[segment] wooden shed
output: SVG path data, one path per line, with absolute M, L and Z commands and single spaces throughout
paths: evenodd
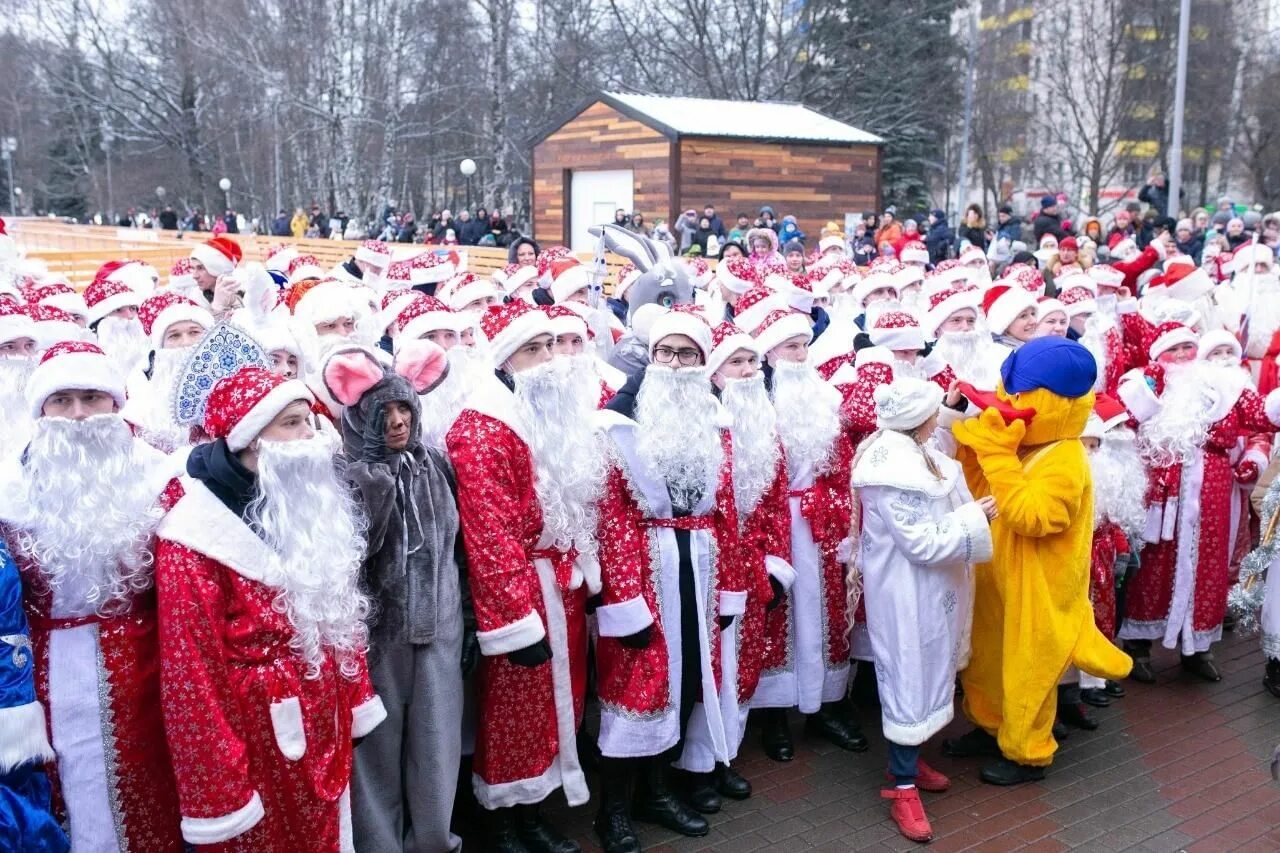
M 592 248 L 587 227 L 612 220 L 617 207 L 642 213 L 649 224 L 662 217 L 673 225 L 680 211 L 714 205 L 728 229 L 739 211 L 755 218 L 762 205 L 772 206 L 779 218 L 792 213 L 813 242 L 825 222 L 879 207 L 882 138 L 793 103 L 730 101 L 603 92 L 532 146 L 532 207 L 534 237 L 543 244 L 566 244 L 578 251 Z

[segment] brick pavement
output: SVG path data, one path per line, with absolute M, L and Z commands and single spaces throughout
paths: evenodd
M 931 851 L 1051 851 L 1077 848 L 1102 851 L 1280 851 L 1280 787 L 1269 778 L 1269 759 L 1280 738 L 1280 702 L 1261 688 L 1263 661 L 1256 638 L 1229 634 L 1216 652 L 1225 679 L 1217 685 L 1200 682 L 1181 674 L 1176 653 L 1156 649 L 1160 683 L 1152 687 L 1126 682 L 1127 696 L 1106 709 L 1092 709 L 1101 726 L 1097 732 L 1073 732 L 1063 744 L 1045 781 L 1008 790 L 978 781 L 979 760 L 946 759 L 939 750 L 942 737 L 965 732 L 967 725 L 961 718 L 925 747 L 924 756 L 954 781 L 947 794 L 923 794 L 935 832 Z M 859 715 L 872 744 L 868 754 L 846 754 L 826 744 L 803 739 L 798 720 L 793 720 L 798 757 L 787 765 L 771 762 L 758 748 L 756 730 L 750 730 L 737 766 L 753 783 L 755 795 L 744 803 L 728 801 L 724 810 L 709 818 L 713 831 L 703 839 L 685 839 L 650 825 L 636 824 L 648 853 L 683 851 L 904 851 L 919 847 L 899 836 L 879 795 L 887 757 L 876 714 L 863 709 Z M 590 826 L 596 803 L 570 813 L 561 802 L 548 813 L 589 851 L 598 850 Z

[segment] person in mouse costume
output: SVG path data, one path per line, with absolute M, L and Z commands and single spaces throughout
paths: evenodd
M 458 850 L 462 842 L 449 831 L 461 751 L 464 658 L 475 664 L 474 645 L 464 654 L 464 635 L 474 643 L 474 630 L 465 633 L 458 519 L 453 470 L 444 454 L 425 445 L 420 435 L 420 399 L 430 405 L 430 392 L 442 382 L 449 366 L 444 349 L 427 340 L 413 340 L 398 348 L 393 369 L 385 368 L 373 351 L 358 347 L 339 349 L 327 361 L 322 376 L 332 396 L 343 405 L 344 474 L 354 488 L 368 522 L 368 552 L 361 570 L 361 590 L 371 597 L 369 663 L 373 685 L 387 709 L 388 718 L 358 745 L 353 772 L 353 828 L 357 852 Z
M 945 745 L 950 755 L 995 757 L 981 772 L 982 781 L 1003 786 L 1041 779 L 1058 746 L 1052 735 L 1060 678 L 1070 665 L 1101 678 L 1120 679 L 1128 674 L 1133 662 L 1097 629 L 1088 593 L 1094 515 L 1090 467 L 1080 437 L 1093 407 L 1097 364 L 1091 353 L 1080 344 L 1060 337 L 1035 338 L 1011 353 L 1001 368 L 1001 385 L 980 415 L 952 425 L 970 490 L 975 497 L 994 496 L 1000 511 L 991 526 L 995 557 L 976 569 L 971 658 L 961 675 L 964 694 L 963 711 L 977 728 Z

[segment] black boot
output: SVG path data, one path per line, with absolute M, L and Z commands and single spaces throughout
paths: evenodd
M 646 761 L 639 780 L 631 814 L 635 819 L 656 824 L 687 837 L 701 837 L 707 835 L 710 828 L 707 820 L 676 797 L 666 779 L 666 760 L 659 758 L 653 758 Z
M 698 812 L 702 814 L 714 814 L 720 811 L 722 804 L 721 797 L 715 786 L 714 771 L 702 773 L 686 772 L 685 802 Z
M 794 760 L 794 746 L 790 732 L 786 709 L 771 708 L 758 711 L 762 730 L 761 737 L 762 746 L 767 756 L 774 761 L 785 762 Z
M 713 773 L 716 789 L 721 796 L 737 800 L 746 800 L 751 796 L 752 790 L 750 782 L 729 765 L 717 764 Z
M 1132 640 L 1124 642 L 1124 651 L 1133 658 L 1133 666 L 1130 676 L 1134 681 L 1146 684 L 1154 684 L 1157 680 L 1150 656 L 1151 644 L 1150 640 Z
M 996 738 L 980 728 L 976 728 L 961 737 L 944 740 L 943 745 L 943 753 L 952 757 L 986 757 L 999 756 L 1000 752 Z
M 1111 680 L 1106 680 L 1105 693 L 1112 698 L 1120 698 L 1125 697 L 1126 693 L 1123 687 L 1119 682 Z
M 539 805 L 516 805 L 515 810 L 517 834 L 524 847 L 532 853 L 580 853 L 580 848 L 578 844 L 564 837 L 540 815 Z
M 514 808 L 498 808 L 500 809 L 484 810 L 480 820 L 484 823 L 485 849 L 491 853 L 530 853 L 517 832 L 517 822 Z
M 1275 697 L 1280 698 L 1280 659 L 1268 658 L 1266 666 L 1266 672 L 1263 681 L 1264 688 Z
M 1055 718 L 1052 728 L 1052 734 L 1055 740 L 1060 742 L 1069 739 L 1070 731 L 1064 723 Z
M 1181 660 L 1182 668 L 1187 671 L 1206 681 L 1213 682 L 1218 682 L 1222 680 L 1222 675 L 1217 667 L 1211 652 L 1205 651 L 1188 656 L 1182 655 Z
M 847 751 L 862 752 L 868 750 L 868 742 L 855 721 L 843 715 L 838 703 L 825 703 L 816 714 L 809 715 L 805 725 L 805 734 L 811 737 L 819 737 Z
M 1084 703 L 1096 707 L 1109 707 L 1112 703 L 1112 697 L 1108 694 L 1104 688 L 1082 688 L 1080 691 L 1080 700 Z
M 631 761 L 605 758 L 600 763 L 601 797 L 600 807 L 593 825 L 604 853 L 643 853 L 638 837 L 631 823 L 630 814 L 633 769 Z
M 980 773 L 980 778 L 986 783 L 1003 786 L 1010 786 L 1043 779 L 1045 775 L 1045 768 L 1020 764 L 1003 757 L 997 761 L 984 767 Z
M 1088 716 L 1085 707 L 1080 701 L 1080 690 L 1077 684 L 1068 684 L 1058 686 L 1058 696 L 1057 719 L 1066 725 L 1089 731 L 1098 729 L 1098 723 Z

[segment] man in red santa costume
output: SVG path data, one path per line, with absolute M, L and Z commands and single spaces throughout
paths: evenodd
M 219 236 L 210 239 L 192 249 L 189 259 L 189 274 L 194 287 L 182 294 L 200 303 L 219 318 L 227 316 L 241 305 L 239 294 L 241 287 L 233 275 L 243 256 L 240 246 L 230 238 Z
M 982 390 L 993 390 L 1000 376 L 991 368 L 995 361 L 994 344 L 989 333 L 978 328 L 978 313 L 981 294 L 978 290 L 945 289 L 932 295 L 929 310 L 922 325 L 926 336 L 932 336 L 935 341 L 932 354 L 949 365 L 957 378 Z
M 21 569 L 35 652 L 38 697 L 46 710 L 57 763 L 49 768 L 56 801 L 66 821 L 73 849 L 100 851 L 183 851 L 175 783 L 162 730 L 153 564 L 153 535 L 161 514 L 157 501 L 172 472 L 167 459 L 133 436 L 119 413 L 125 397 L 123 378 L 100 348 L 88 342 L 64 342 L 48 349 L 27 383 L 26 406 L 36 426 L 22 460 L 6 473 L 0 529 Z
M 25 404 L 26 384 L 35 366 L 37 349 L 36 326 L 23 306 L 9 297 L 0 297 L 0 462 L 21 453 L 30 437 L 34 421 Z
M 368 599 L 357 587 L 365 547 L 364 524 L 351 494 L 335 467 L 336 440 L 310 427 L 311 392 L 301 383 L 250 365 L 216 382 L 205 407 L 204 430 L 214 441 L 196 447 L 187 461 L 187 475 L 172 483 L 165 497 L 174 504 L 157 530 L 156 571 L 165 733 L 172 753 L 185 841 L 204 849 L 260 853 L 308 851 L 331 853 L 352 849 L 349 792 L 353 738 L 365 737 L 387 714 L 371 686 L 366 665 Z
M 579 303 L 567 303 L 563 305 L 543 306 L 542 310 L 549 316 L 555 336 L 553 350 L 557 357 L 569 358 L 585 399 L 591 400 L 594 407 L 603 407 L 625 384 L 627 377 L 622 371 L 610 365 L 589 349 L 589 342 L 594 336 L 590 328 Z
M 639 850 L 630 818 L 658 824 L 690 838 L 707 835 L 710 825 L 695 809 L 706 801 L 685 802 L 669 787 L 668 765 L 678 758 L 683 769 L 705 774 L 730 759 L 720 694 L 722 635 L 746 609 L 747 591 L 739 545 L 728 416 L 713 396 L 705 365 L 713 347 L 711 329 L 692 306 L 682 306 L 657 316 L 649 334 L 651 363 L 641 375 L 634 394 L 627 388 L 609 403 L 602 418 L 612 458 L 599 508 L 602 605 L 596 610 L 598 690 L 601 704 L 602 804 L 595 825 L 605 851 Z M 629 803 L 632 778 L 637 780 L 634 800 Z
M 408 341 L 424 338 L 445 350 L 449 369 L 444 379 L 430 392 L 430 401 L 423 397 L 420 423 L 423 443 L 442 452 L 445 448 L 445 437 L 461 412 L 476 383 L 487 378 L 492 369 L 475 348 L 462 345 L 460 331 L 465 321 L 459 313 L 451 310 L 435 297 L 415 293 L 416 297 L 395 319 L 399 330 L 393 342 L 397 354 Z
M 1250 388 L 1244 371 L 1196 360 L 1198 337 L 1190 328 L 1173 322 L 1159 326 L 1149 350 L 1150 365 L 1121 382 L 1118 394 L 1138 426 L 1139 446 L 1149 466 L 1146 521 L 1140 569 L 1126 592 L 1126 612 L 1118 635 L 1134 660 L 1133 678 L 1149 684 L 1156 679 L 1150 656 L 1151 641 L 1159 639 L 1166 648 L 1181 650 L 1183 668 L 1211 682 L 1222 679 L 1209 648 L 1220 639 L 1229 583 L 1228 568 L 1234 538 L 1230 512 L 1236 476 L 1258 476 L 1254 462 L 1241 463 L 1256 470 L 1234 471 L 1228 456 L 1244 434 L 1273 431 L 1280 416 L 1280 394 L 1273 392 L 1266 401 Z
M 1230 286 L 1233 296 L 1232 302 L 1239 316 L 1227 327 L 1240 330 L 1249 371 L 1260 394 L 1267 394 L 1280 384 L 1280 278 L 1275 269 L 1273 250 L 1265 245 L 1250 243 L 1237 250 L 1232 261 L 1234 274 Z
M 180 372 L 195 345 L 214 322 L 210 312 L 184 296 L 172 291 L 161 291 L 144 300 L 138 313 L 151 347 L 148 360 L 130 375 L 127 382 L 128 400 L 121 414 L 149 444 L 166 453 L 171 453 L 190 444 L 190 430 L 174 423 L 172 403 L 174 388 Z
M 865 751 L 867 741 L 842 706 L 850 676 L 847 600 L 840 549 L 849 531 L 850 509 L 849 474 L 854 448 L 840 421 L 841 393 L 824 381 L 807 359 L 811 333 L 805 316 L 781 311 L 769 315 L 755 335 L 757 348 L 763 352 L 788 473 L 792 564 L 797 575 L 786 602 L 768 615 L 765 648 L 786 647 L 785 663 L 764 671 L 752 705 L 764 709 L 762 738 L 766 753 L 776 761 L 791 761 L 795 754 L 785 710 L 795 707 L 808 716 L 805 731 L 847 750 Z
M 476 681 L 478 721 L 472 779 L 477 801 L 487 812 L 487 849 L 498 851 L 572 851 L 578 846 L 564 838 L 539 814 L 539 804 L 560 787 L 571 807 L 587 802 L 589 794 L 577 752 L 576 733 L 583 712 L 587 649 L 585 600 L 601 588 L 595 552 L 596 503 L 604 476 L 604 457 L 569 361 L 553 358 L 553 326 L 545 313 L 518 300 L 489 310 L 482 321 L 493 372 L 481 381 L 446 437 L 446 446 L 457 475 L 460 524 L 469 563 L 469 577 L 481 655 Z
M 149 350 L 149 342 L 138 316 L 138 309 L 145 297 L 126 284 L 103 277 L 102 270 L 85 291 L 89 328 L 96 335 L 98 344 L 109 356 L 123 375 L 128 376 L 132 370 L 144 361 Z

